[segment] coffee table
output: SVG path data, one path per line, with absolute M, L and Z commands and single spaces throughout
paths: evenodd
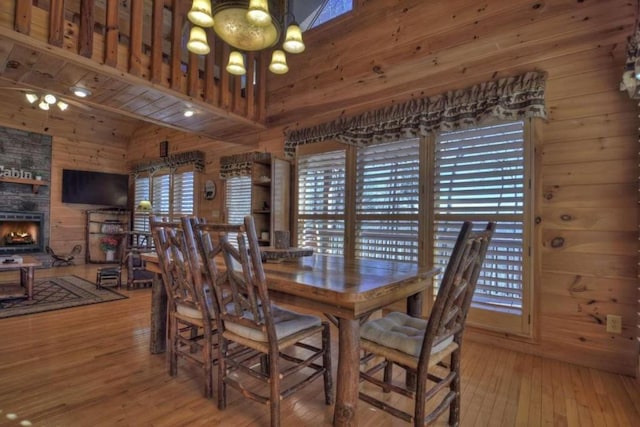
M 20 255 L 22 262 L 0 263 L 0 271 L 7 271 L 20 270 L 20 286 L 25 290 L 18 292 L 13 291 L 11 292 L 0 292 L 0 299 L 16 298 L 25 297 L 30 301 L 33 297 L 33 293 L 34 275 L 35 267 L 39 267 L 43 264 L 31 255 Z

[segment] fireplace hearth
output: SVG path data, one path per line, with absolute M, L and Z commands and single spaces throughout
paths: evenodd
M 44 214 L 40 212 L 11 212 L 5 211 L 0 213 L 0 255 L 6 255 L 18 253 L 30 253 L 43 251 L 43 226 Z

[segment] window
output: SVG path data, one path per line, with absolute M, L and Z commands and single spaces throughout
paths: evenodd
M 251 210 L 252 194 L 252 183 L 250 175 L 244 175 L 227 178 L 225 184 L 225 204 L 226 208 L 227 222 L 233 224 L 243 224 L 245 216 L 252 214 Z M 229 238 L 230 243 L 237 247 L 237 240 L 236 233 L 230 233 Z
M 195 175 L 194 171 L 172 172 L 168 171 L 159 171 L 150 176 L 141 175 L 135 179 L 135 207 L 142 200 L 150 200 L 153 208 L 153 214 L 166 218 L 170 221 L 178 221 L 182 216 L 194 214 L 194 207 Z M 148 214 L 135 212 L 133 226 L 133 231 L 149 231 Z
M 353 9 L 353 0 L 291 0 L 290 5 L 291 11 L 295 17 L 300 26 L 303 31 L 316 27 L 348 12 Z
M 244 220 L 244 217 L 251 214 L 251 175 L 227 178 L 225 185 L 225 201 L 227 212 L 227 222 L 233 224 L 242 224 Z
M 420 164 L 419 159 L 420 139 L 416 138 L 397 142 L 372 145 L 357 151 L 356 198 L 356 221 L 355 256 L 361 258 L 391 259 L 416 262 L 418 257 L 419 197 L 419 176 Z
M 427 263 L 430 259 L 445 267 L 462 222 L 471 219 L 477 227 L 483 227 L 489 220 L 497 221 L 497 230 L 492 241 L 474 297 L 470 322 L 502 331 L 525 335 L 530 333 L 529 314 L 531 261 L 529 257 L 529 165 L 531 144 L 528 140 L 528 126 L 520 121 L 483 126 L 471 129 L 360 147 L 335 148 L 337 144 L 324 143 L 298 147 L 298 209 L 297 226 L 298 246 L 310 246 L 318 253 Z
M 528 260 L 525 254 L 528 245 L 525 233 L 525 220 L 526 216 L 525 193 L 526 184 L 524 130 L 524 122 L 520 121 L 459 131 L 443 133 L 437 137 L 435 146 L 434 217 L 434 263 L 445 266 L 463 220 L 472 220 L 477 226 L 492 220 L 497 221 L 497 229 L 489 249 L 473 299 L 474 310 L 482 308 L 503 319 L 494 319 L 493 323 L 499 322 L 501 329 L 517 333 L 526 332 L 528 325 L 521 322 L 525 317 L 528 321 L 525 290 L 527 281 L 525 271 Z
M 332 151 L 316 154 L 299 156 L 298 161 L 298 219 L 297 223 L 298 235 L 298 246 L 311 247 L 318 253 L 323 254 L 342 255 L 344 251 L 345 203 L 345 149 Z

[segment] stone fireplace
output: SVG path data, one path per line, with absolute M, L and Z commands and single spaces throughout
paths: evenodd
M 45 246 L 49 244 L 50 189 L 52 141 L 50 136 L 10 128 L 0 127 L 0 163 L 3 167 L 3 174 L 9 173 L 12 169 L 25 171 L 39 174 L 45 184 L 36 189 L 29 183 L 21 183 L 17 180 L 0 181 L 0 256 L 23 253 L 30 253 L 36 255 L 44 252 Z
M 43 237 L 43 224 L 44 214 L 36 212 L 0 212 L 0 256 L 18 253 L 24 253 L 41 252 L 44 250 Z

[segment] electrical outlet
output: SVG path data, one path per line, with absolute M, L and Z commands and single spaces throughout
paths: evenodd
M 606 318 L 607 322 L 606 323 L 606 329 L 607 333 L 611 333 L 620 334 L 622 333 L 622 320 L 621 316 L 617 315 L 607 315 Z

